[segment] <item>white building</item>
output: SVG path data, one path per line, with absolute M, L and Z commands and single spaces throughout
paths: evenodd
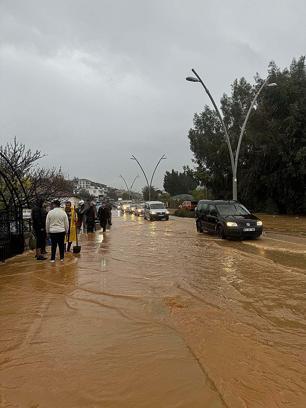
M 85 179 L 78 179 L 77 189 L 80 190 L 86 190 L 91 187 L 92 183 L 92 181 Z
M 77 180 L 76 189 L 77 191 L 84 190 L 86 190 L 89 194 L 93 196 L 97 199 L 101 196 L 103 196 L 107 195 L 108 190 L 106 185 L 99 183 L 86 179 L 79 179 Z

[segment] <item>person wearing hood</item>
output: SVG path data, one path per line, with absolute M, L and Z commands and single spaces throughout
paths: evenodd
M 84 200 L 80 200 L 78 204 L 78 206 L 76 210 L 77 218 L 77 231 L 80 232 L 83 226 L 83 231 L 85 230 L 86 220 L 86 212 L 87 208 L 86 208 Z

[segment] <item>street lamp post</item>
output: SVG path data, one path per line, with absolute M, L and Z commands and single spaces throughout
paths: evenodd
M 227 145 L 228 147 L 232 172 L 232 190 L 233 200 L 237 200 L 237 187 L 238 181 L 237 177 L 238 163 L 241 144 L 242 140 L 246 127 L 249 117 L 253 108 L 256 103 L 258 97 L 265 86 L 273 87 L 278 85 L 275 83 L 268 83 L 269 78 L 266 79 L 256 93 L 251 103 L 241 128 L 236 151 L 234 155 L 229 136 L 228 131 L 225 124 L 222 116 L 210 92 L 206 86 L 201 78 L 193 68 L 192 71 L 196 77 L 187 77 L 186 80 L 192 82 L 200 82 L 210 99 L 219 118 L 223 128 Z
M 154 176 L 159 165 L 161 161 L 166 159 L 165 153 L 159 160 L 156 165 L 153 172 L 149 184 L 148 178 L 141 164 L 137 158 L 133 155 L 132 154 L 131 160 L 132 160 L 136 161 L 140 168 L 144 176 L 147 183 L 148 190 L 149 196 L 149 201 L 151 201 L 151 189 L 153 181 Z

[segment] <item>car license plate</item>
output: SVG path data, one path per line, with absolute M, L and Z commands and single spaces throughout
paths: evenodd
M 256 231 L 255 230 L 255 228 L 244 228 L 243 231 L 248 232 Z

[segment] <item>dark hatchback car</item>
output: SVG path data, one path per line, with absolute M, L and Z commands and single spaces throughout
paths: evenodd
M 248 211 L 243 205 L 236 201 L 206 200 L 200 200 L 196 209 L 196 227 L 198 232 L 217 233 L 220 238 L 225 238 L 254 239 L 259 237 L 262 233 L 263 228 L 262 221 Z

